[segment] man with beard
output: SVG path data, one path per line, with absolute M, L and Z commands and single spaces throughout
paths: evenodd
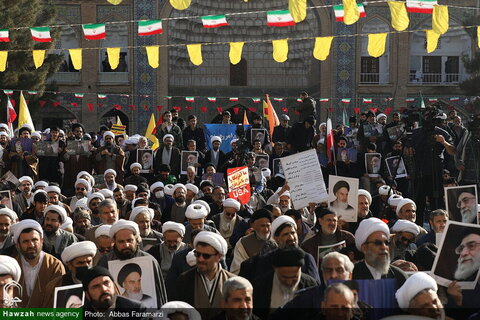
M 454 278 L 457 280 L 466 281 L 474 281 L 476 277 L 478 271 L 480 267 L 480 235 L 470 232 L 463 236 L 462 240 L 459 246 L 455 249 L 455 253 L 459 256 L 457 262 L 457 267 L 454 274 Z
M 419 227 L 414 223 L 410 221 L 406 220 L 398 220 L 391 229 L 391 232 L 394 233 L 390 247 L 390 253 L 392 262 L 396 260 L 406 260 L 405 256 L 407 251 L 414 252 L 417 248 L 415 244 L 415 240 L 419 233 Z
M 463 223 L 470 223 L 477 224 L 477 199 L 474 192 L 474 188 L 471 188 L 471 190 L 465 190 L 458 195 L 456 206 L 460 212 Z
M 164 185 L 161 181 L 157 181 L 150 186 L 150 201 L 159 205 L 160 207 L 160 211 L 164 213 L 167 207 L 171 207 L 175 202 L 175 200 L 171 197 L 167 197 L 165 196 Z
M 142 166 L 139 162 L 135 162 L 131 164 L 129 168 L 130 168 L 131 175 L 130 175 L 124 179 L 124 185 L 133 185 L 138 187 L 139 185 L 144 183 L 148 183 L 147 179 L 144 177 L 139 174 L 141 174 Z
M 152 297 L 144 293 L 143 293 L 141 284 L 142 272 L 141 268 L 138 264 L 134 263 L 130 263 L 123 266 L 118 273 L 117 282 L 124 289 L 123 296 L 142 303 L 148 308 L 155 308 L 155 303 Z
M 278 189 L 273 195 L 268 198 L 267 203 L 268 204 L 273 204 L 278 205 L 280 209 L 282 214 L 286 214 L 284 213 L 292 208 L 291 200 L 291 196 L 289 191 L 289 187 L 286 183 L 285 185 Z
M 78 201 L 86 197 L 88 193 L 91 189 L 90 185 L 88 181 L 84 179 L 78 179 L 75 183 L 75 195 L 71 197 L 67 198 L 62 202 L 66 203 L 73 211 L 76 207 L 77 200 Z
M 230 238 L 232 235 L 235 228 L 239 228 L 237 226 L 245 220 L 237 214 L 240 211 L 241 205 L 236 199 L 228 198 L 223 201 L 223 212 L 220 213 L 212 217 L 212 219 L 221 234 L 227 242 L 230 251 L 226 254 L 228 258 L 231 254 L 232 245 L 230 243 Z
M 114 241 L 114 245 L 113 250 L 101 258 L 98 265 L 103 267 L 108 268 L 108 261 L 117 260 L 125 260 L 143 256 L 150 257 L 153 265 L 154 276 L 156 295 L 157 299 L 156 304 L 157 307 L 163 305 L 167 300 L 166 289 L 165 289 L 163 277 L 158 263 L 151 255 L 144 251 L 139 249 L 139 245 L 141 241 L 138 225 L 134 222 L 125 220 L 122 219 L 114 223 L 110 229 L 109 235 Z
M 140 302 L 116 295 L 116 287 L 112 276 L 108 270 L 102 267 L 96 266 L 86 272 L 82 281 L 83 289 L 85 292 L 85 298 L 84 312 L 101 312 L 105 313 L 100 318 L 106 318 L 110 315 L 106 311 L 133 311 L 142 312 L 146 310 L 146 306 Z M 95 319 L 99 317 L 87 317 L 87 319 Z
M 206 152 L 204 160 L 206 164 L 210 163 L 214 165 L 216 169 L 217 168 L 223 168 L 225 161 L 226 161 L 225 154 L 220 148 L 222 141 L 221 137 L 217 136 L 211 136 L 210 141 L 212 148 Z
M 88 195 L 87 200 L 87 205 L 88 207 L 91 211 L 91 221 L 94 226 L 98 225 L 102 222 L 101 221 L 99 217 L 99 205 L 105 198 L 101 193 L 97 192 Z
M 187 190 L 186 197 L 186 204 L 189 205 L 194 201 L 196 200 L 198 192 L 199 192 L 199 188 L 195 185 L 191 183 L 186 183 L 185 186 Z
M 96 229 L 102 225 L 112 225 L 119 219 L 118 214 L 118 210 L 115 201 L 111 199 L 107 199 L 100 202 L 98 209 L 99 213 L 99 217 L 101 221 L 101 224 L 94 226 L 86 230 L 85 238 L 90 241 L 94 241 L 95 233 Z
M 355 242 L 356 248 L 364 254 L 365 258 L 361 261 L 356 263 L 353 272 L 353 280 L 372 279 L 392 278 L 396 279 L 397 284 L 397 288 L 401 287 L 407 278 L 407 275 L 400 269 L 390 264 L 389 244 L 390 232 L 387 224 L 377 218 L 370 218 L 362 221 L 359 226 L 355 234 Z
M 44 241 L 48 244 L 54 248 L 55 256 L 59 258 L 64 249 L 73 243 L 77 242 L 79 240 L 73 234 L 62 229 L 61 226 L 65 221 L 67 217 L 66 211 L 62 207 L 55 205 L 49 205 L 44 211 L 45 219 L 43 225 L 45 236 Z
M 43 303 L 42 304 L 44 308 L 52 308 L 53 306 L 55 288 L 58 287 L 77 284 L 81 284 L 82 278 L 85 272 L 92 266 L 93 258 L 97 250 L 96 245 L 90 241 L 84 241 L 75 243 L 65 248 L 61 255 L 62 261 L 68 270 L 67 273 L 52 280 L 47 284 L 43 299 Z
M 171 134 L 167 134 L 162 138 L 163 143 L 161 147 L 157 149 L 154 160 L 154 170 L 156 175 L 160 175 L 160 174 L 164 168 L 162 165 L 168 165 L 170 173 L 176 177 L 178 177 L 180 173 L 181 165 L 181 155 L 180 148 L 174 146 L 175 137 Z M 179 143 L 182 144 L 182 142 Z
M 119 173 L 120 177 L 115 175 L 118 181 L 123 181 L 123 167 L 125 159 L 125 153 L 120 147 L 116 145 L 114 139 L 115 135 L 110 131 L 105 131 L 103 135 L 104 145 L 100 147 L 95 150 L 95 171 L 99 173 L 104 172 L 108 169 L 111 169 Z
M 25 212 L 29 206 L 32 200 L 33 195 L 32 191 L 33 183 L 33 179 L 27 176 L 23 176 L 18 179 L 20 184 L 18 188 L 18 189 L 22 192 L 15 196 L 16 197 L 12 200 L 14 201 L 20 206 L 21 212 Z
M 436 233 L 442 233 L 444 230 L 449 219 L 449 215 L 447 211 L 442 209 L 438 209 L 433 211 L 429 213 L 429 222 L 431 231 L 426 234 L 422 237 L 416 242 L 417 247 L 420 247 L 423 243 L 429 242 L 435 244 L 436 242 Z
M 29 207 L 20 217 L 21 220 L 30 219 L 35 220 L 41 224 L 43 224 L 44 220 L 44 211 L 48 204 L 48 197 L 46 192 L 42 190 L 38 190 L 40 191 L 36 191 L 32 197 L 32 203 Z
M 253 286 L 248 280 L 242 277 L 236 276 L 226 280 L 223 287 L 223 296 L 222 307 L 223 311 L 217 316 L 212 319 L 214 320 L 255 320 L 260 319 L 252 313 L 253 309 Z
M 114 191 L 118 186 L 118 184 L 116 182 L 117 172 L 113 169 L 107 169 L 104 173 L 104 178 L 105 188 L 109 190 L 114 192 Z M 119 181 L 121 181 L 120 178 Z
M 212 197 L 213 203 L 207 201 L 209 204 L 211 209 L 208 217 L 209 219 L 215 215 L 223 211 L 223 202 L 226 198 L 226 193 L 224 188 L 220 186 L 214 186 L 212 192 Z
M 114 199 L 117 205 L 119 212 L 119 214 L 120 218 L 125 219 L 127 218 L 127 215 L 131 208 L 131 204 L 130 200 L 126 199 L 126 197 L 123 186 L 119 185 L 113 190 L 114 194 Z
M 371 194 L 367 190 L 361 189 L 360 188 L 357 193 L 358 195 L 357 221 L 348 223 L 348 228 L 346 228 L 349 232 L 354 233 L 355 233 L 356 229 L 357 229 L 360 222 L 373 216 L 372 212 L 370 210 L 370 206 L 372 202 L 372 198 Z
M 104 256 L 113 250 L 114 242 L 110 237 L 109 233 L 112 225 L 101 225 L 96 229 L 94 234 L 95 238 L 95 242 L 97 249 L 97 251 L 93 259 L 93 265 L 97 265 L 99 260 Z
M 417 207 L 416 203 L 412 200 L 407 198 L 402 198 L 404 199 L 400 200 L 396 208 L 396 219 L 402 219 L 410 221 L 415 223 L 416 222 L 417 212 Z M 418 235 L 422 236 L 428 233 L 427 232 L 423 227 L 419 226 L 420 233 Z M 390 221 L 391 225 L 395 222 L 391 221 Z
M 50 138 L 45 140 L 53 145 L 58 144 L 56 152 L 56 156 L 38 156 L 39 160 L 38 172 L 40 180 L 46 180 L 51 182 L 55 182 L 60 184 L 62 182 L 61 177 L 60 170 L 60 161 L 58 155 L 64 150 L 66 142 L 59 140 L 59 128 L 56 126 L 52 126 L 50 129 Z
M 3 249 L 11 247 L 14 244 L 13 241 L 11 230 L 12 225 L 16 223 L 18 219 L 17 214 L 12 210 L 8 208 L 1 208 L 0 211 L 0 255 Z
M 171 207 L 166 209 L 161 219 L 162 223 L 168 221 L 172 221 L 180 223 L 185 223 L 185 213 L 187 208 L 186 201 L 186 196 L 187 190 L 184 185 L 179 183 L 179 184 L 174 185 L 173 192 L 173 196 L 175 203 Z
M 43 297 L 47 283 L 53 279 L 66 273 L 63 264 L 58 259 L 51 255 L 42 251 L 43 241 L 43 231 L 41 226 L 38 222 L 28 219 L 15 224 L 12 230 L 14 243 L 19 254 L 16 258 L 22 270 L 22 274 L 19 283 L 23 289 L 21 301 L 18 306 L 22 308 L 37 308 L 42 307 L 42 303 Z
M 81 240 L 85 240 L 85 238 L 86 230 L 90 228 L 91 226 L 91 211 L 86 208 L 78 207 L 74 210 L 73 215 L 73 229 L 75 234 L 80 241 L 79 235 L 80 236 L 84 238 Z
M 65 197 L 61 194 L 61 190 L 59 186 L 55 184 L 52 184 L 45 187 L 44 191 L 47 192 L 48 198 L 48 203 L 54 205 L 58 205 L 62 207 L 66 210 L 68 216 L 71 216 L 72 211 L 70 207 L 66 204 L 63 202 L 61 202 L 61 199 Z
M 147 252 L 150 254 L 157 260 L 159 264 L 164 277 L 165 279 L 171 266 L 173 257 L 175 253 L 184 249 L 188 247 L 188 245 L 182 241 L 185 235 L 185 226 L 182 224 L 169 221 L 162 225 L 162 230 L 164 241 L 160 244 L 154 246 Z
M 348 194 L 350 190 L 350 185 L 345 181 L 341 180 L 336 183 L 333 187 L 333 193 L 336 199 L 329 204 L 332 210 L 334 210 L 340 217 L 344 213 L 348 215 L 348 212 L 354 210 L 354 208 L 348 204 Z
M 435 319 L 444 319 L 444 313 L 443 306 L 437 294 L 438 287 L 436 281 L 430 276 L 422 272 L 418 272 L 411 275 L 402 286 L 395 294 L 399 307 L 404 311 L 414 316 L 425 317 Z
M 219 233 L 216 228 L 206 224 L 206 218 L 208 214 L 208 208 L 204 204 L 200 203 L 193 203 L 188 206 L 185 215 L 188 222 L 186 226 L 184 242 L 189 243 L 191 238 L 191 232 L 194 230 L 200 230 L 209 231 L 215 233 Z
M 152 223 L 154 216 L 154 210 L 145 206 L 138 206 L 134 207 L 130 214 L 129 219 L 131 221 L 133 221 L 138 224 L 140 233 L 143 243 L 143 250 L 148 251 L 152 246 L 157 245 L 163 242 L 163 237 L 162 233 L 152 229 Z

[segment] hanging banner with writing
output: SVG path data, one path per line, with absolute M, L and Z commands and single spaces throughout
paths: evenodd
M 243 167 L 240 167 L 227 169 L 227 174 L 229 193 L 229 197 L 238 200 L 241 204 L 245 204 L 249 201 L 250 197 L 249 178 L 248 169 L 247 165 Z

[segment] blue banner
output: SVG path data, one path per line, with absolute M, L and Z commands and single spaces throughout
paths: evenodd
M 231 141 L 236 138 L 236 134 L 237 124 L 204 124 L 204 131 L 208 149 L 213 149 L 210 140 L 211 136 L 218 136 L 222 139 L 222 143 L 219 149 L 226 153 L 231 151 Z M 250 125 L 244 125 L 245 133 L 249 129 Z

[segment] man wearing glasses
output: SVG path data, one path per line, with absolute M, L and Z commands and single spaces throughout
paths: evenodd
M 457 200 L 456 207 L 459 209 L 463 223 L 470 223 L 477 224 L 477 199 L 474 193 L 474 188 L 468 188 L 468 189 L 460 193 Z
M 353 280 L 370 279 L 384 279 L 393 278 L 397 280 L 397 288 L 400 288 L 406 280 L 407 276 L 402 270 L 394 266 L 390 265 L 390 256 L 389 252 L 390 238 L 390 232 L 386 223 L 377 218 L 370 218 L 362 221 L 359 226 L 355 234 L 355 242 L 357 249 L 363 253 L 365 257 L 362 261 L 356 263 L 353 272 Z
M 391 232 L 394 233 L 391 244 L 390 249 L 391 257 L 391 261 L 400 260 L 398 259 L 405 260 L 405 254 L 407 250 L 415 251 L 417 248 L 415 244 L 416 238 L 420 231 L 418 226 L 414 223 L 410 221 L 399 219 L 394 225 L 391 229 Z
M 457 280 L 466 281 L 474 281 L 476 277 L 478 271 L 480 267 L 480 235 L 473 233 L 469 233 L 465 236 L 464 236 L 459 246 L 455 249 L 455 253 L 459 255 L 457 262 L 457 267 L 454 274 L 454 278 Z

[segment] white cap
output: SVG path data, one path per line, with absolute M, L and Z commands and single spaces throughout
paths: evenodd
M 170 138 L 174 141 L 175 140 L 173 135 L 171 134 L 167 134 L 163 136 L 162 141 L 165 141 L 165 139 Z
M 61 189 L 57 186 L 48 186 L 46 187 L 45 187 L 44 191 L 48 193 L 51 192 L 52 192 L 56 193 L 60 195 L 61 193 Z
M 193 201 L 192 204 L 199 204 L 203 205 L 206 209 L 209 215 L 211 211 L 210 205 L 206 202 L 206 201 L 198 199 L 198 200 Z
M 392 234 L 393 233 L 402 232 L 407 232 L 412 233 L 416 238 L 420 232 L 420 230 L 418 226 L 414 223 L 410 221 L 402 219 L 398 219 L 391 229 Z
M 105 176 L 110 173 L 112 173 L 116 178 L 117 174 L 116 171 L 113 169 L 108 169 L 104 172 L 104 176 Z
M 18 238 L 23 230 L 31 228 L 35 230 L 40 233 L 41 238 L 43 238 L 43 230 L 40 224 L 36 221 L 32 219 L 26 219 L 12 225 L 11 228 L 11 232 L 13 235 L 13 239 L 14 243 L 17 243 L 18 239 Z
M 184 189 L 185 193 L 187 190 L 187 189 L 185 185 L 180 183 L 178 183 L 174 185 L 172 195 L 173 195 L 178 188 L 180 188 Z
M 73 220 L 69 217 L 67 216 L 65 220 L 61 226 L 60 228 L 64 230 L 73 229 Z
M 372 202 L 372 197 L 370 193 L 371 192 L 367 192 L 369 191 L 363 189 L 359 189 L 358 192 L 358 196 L 362 196 L 361 195 L 365 196 L 368 199 L 370 206 Z
M 129 184 L 127 184 L 124 189 L 125 192 L 130 191 L 137 192 L 135 191 L 139 188 L 137 186 Z
M 411 300 L 421 291 L 426 289 L 430 289 L 437 292 L 438 288 L 436 281 L 430 276 L 423 272 L 416 272 L 410 276 L 400 288 L 396 292 L 395 296 L 397 300 L 399 307 L 404 311 L 408 310 Z
M 383 117 L 386 118 L 387 118 L 387 115 L 383 113 L 381 113 L 377 115 L 376 118 L 378 120 Z
M 295 230 L 297 229 L 296 221 L 295 223 L 294 219 L 289 216 L 285 215 L 282 215 L 278 217 L 272 222 L 271 228 L 271 232 L 272 238 L 279 227 L 285 223 L 290 223 Z
M 61 258 L 64 264 L 71 261 L 76 258 L 87 255 L 93 256 L 96 254 L 97 250 L 96 244 L 90 241 L 82 241 L 80 242 L 76 242 L 72 244 L 65 248 L 61 254 Z
M 201 219 L 205 218 L 208 214 L 207 210 L 203 205 L 199 204 L 190 204 L 187 208 L 185 213 L 185 217 L 188 219 Z
M 12 276 L 14 281 L 19 282 L 21 275 L 21 269 L 16 259 L 13 258 L 9 256 L 4 255 L 0 255 L 0 274 L 5 274 L 10 275 Z
M 186 184 L 185 185 L 186 189 L 189 190 L 195 194 L 195 195 L 198 194 L 199 190 L 199 188 L 193 184 L 189 183 L 188 183 Z
M 236 208 L 234 209 L 238 212 L 240 210 L 241 206 L 240 202 L 237 201 L 237 200 L 230 198 L 228 198 L 223 201 L 223 207 L 227 207 Z
M 132 170 L 134 168 L 139 168 L 140 170 L 142 169 L 142 165 L 140 163 L 136 162 L 132 163 L 130 166 L 130 170 Z
M 134 207 L 131 212 L 129 218 L 130 221 L 135 221 L 135 218 L 140 214 L 147 214 L 151 221 L 154 217 L 154 210 L 150 208 L 143 206 L 137 206 L 139 207 Z
M 268 168 L 262 168 L 261 171 L 262 176 L 266 178 L 270 177 L 271 175 L 271 170 Z
M 224 255 L 227 253 L 228 248 L 226 240 L 219 234 L 213 232 L 207 231 L 200 231 L 194 239 L 194 246 L 195 246 L 200 242 L 206 243 L 213 247 L 215 250 L 219 252 L 219 254 Z
M 60 215 L 59 216 L 61 221 L 59 222 L 65 222 L 67 217 L 68 217 L 66 210 L 61 206 L 57 205 L 50 205 L 46 207 L 44 211 L 44 215 L 51 211 L 55 212 Z
M 408 204 L 412 204 L 416 210 L 416 205 L 414 201 L 410 199 L 406 198 L 403 198 L 398 204 L 396 210 L 396 215 L 398 216 L 403 206 L 407 205 Z
M 170 184 L 168 184 L 164 186 L 164 192 L 166 195 L 173 196 L 174 190 L 175 192 L 174 185 Z
M 153 183 L 150 187 L 150 191 L 153 195 L 155 189 L 160 188 L 164 188 L 164 184 L 161 182 L 160 181 Z
M 114 236 L 118 231 L 126 229 L 131 230 L 134 234 L 135 235 L 139 235 L 139 231 L 138 224 L 132 221 L 124 220 L 125 219 L 121 219 L 117 221 L 111 226 L 109 233 L 110 238 L 114 238 Z
M 355 233 L 355 243 L 358 250 L 361 251 L 361 247 L 372 233 L 379 231 L 385 233 L 388 239 L 390 236 L 390 232 L 388 227 L 386 223 L 381 220 L 377 218 L 372 217 L 361 221 Z
M 221 137 L 217 136 L 211 136 L 210 141 L 211 144 L 213 144 L 213 142 L 217 141 L 221 143 L 222 143 L 222 141 Z
M 16 213 L 16 212 L 10 209 L 5 207 L 0 209 L 0 216 L 5 215 L 9 217 L 10 217 L 15 223 L 17 219 L 18 221 L 18 217 Z
M 165 303 L 161 308 L 162 314 L 165 314 L 165 319 L 170 319 L 169 315 L 176 313 L 181 313 L 186 315 L 186 319 L 191 320 L 201 320 L 201 316 L 200 314 L 194 307 L 187 303 L 182 301 L 172 301 Z M 193 251 L 190 252 L 193 254 Z
M 39 132 L 35 131 L 31 133 L 31 136 L 32 138 L 35 137 L 39 139 L 41 139 L 41 134 Z
M 83 179 L 77 179 L 75 183 L 75 187 L 80 184 L 82 184 L 87 190 L 88 191 L 92 190 L 91 189 L 90 183 L 87 180 Z
M 103 235 L 104 236 L 110 237 L 110 230 L 112 226 L 113 225 L 100 225 L 95 231 L 95 238 L 99 238 L 98 237 Z
M 387 185 L 382 185 L 384 186 L 379 187 L 378 191 L 379 195 L 389 195 L 391 192 L 391 187 Z
M 97 192 L 103 195 L 106 200 L 108 198 L 113 199 L 114 195 L 113 191 L 112 191 L 108 189 L 101 189 L 98 191 Z
M 175 231 L 180 234 L 181 237 L 184 237 L 185 233 L 185 226 L 182 224 L 171 221 L 166 221 L 162 226 L 162 231 L 163 235 L 166 231 Z
M 388 199 L 388 203 L 390 206 L 397 207 L 400 201 L 404 199 L 403 198 L 401 195 L 396 194 L 392 194 Z
M 33 187 L 34 183 L 31 177 L 27 176 L 23 176 L 18 179 L 20 183 L 24 181 L 26 181 L 30 182 Z
M 38 181 L 33 185 L 34 189 L 39 188 L 37 187 L 42 187 L 44 188 L 48 186 L 48 183 L 45 181 L 41 180 L 39 181 Z
M 105 137 L 108 136 L 112 137 L 114 140 L 115 136 L 113 133 L 114 132 L 109 131 L 105 131 L 103 135 L 103 138 L 105 141 Z

